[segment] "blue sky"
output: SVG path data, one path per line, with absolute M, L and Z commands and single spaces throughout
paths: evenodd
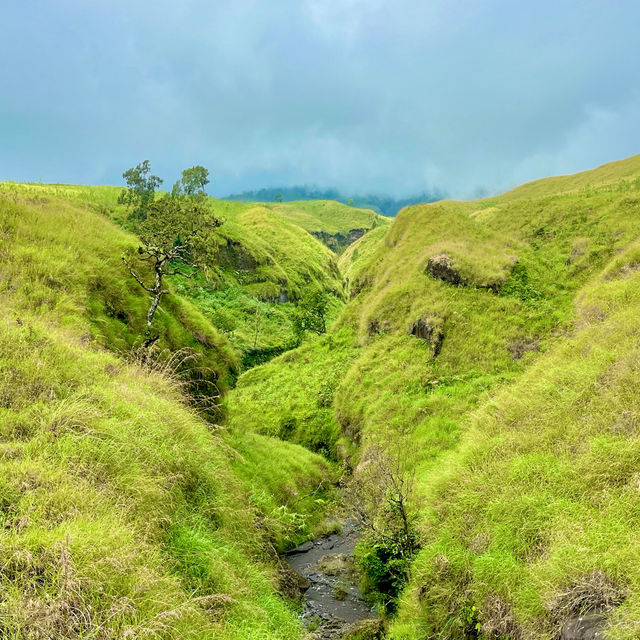
M 154 170 L 171 185 L 183 168 L 201 163 L 212 171 L 211 192 L 218 195 L 262 186 L 308 184 L 339 188 L 348 193 L 375 192 L 401 196 L 436 187 L 460 198 L 498 191 L 537 177 L 580 170 L 640 152 L 640 37 L 640 3 L 592 1 L 332 0 L 156 0 L 152 2 L 113 0 L 3 0 L 0 32 L 0 179 L 121 184 L 121 171 L 148 157 Z

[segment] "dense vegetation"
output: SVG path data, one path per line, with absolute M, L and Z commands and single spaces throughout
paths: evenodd
M 230 433 L 202 419 L 198 403 L 189 400 L 184 378 L 163 358 L 142 366 L 132 347 L 143 330 L 147 299 L 120 261 L 121 252 L 135 245 L 137 240 L 85 205 L 43 196 L 33 189 L 11 186 L 0 199 L 0 252 L 2 256 L 0 343 L 0 433 L 1 602 L 0 635 L 4 638 L 298 638 L 302 631 L 294 612 L 277 591 L 279 565 L 275 553 L 309 532 L 321 493 L 305 498 L 330 471 L 321 458 L 300 447 L 245 432 Z M 188 302 L 176 295 L 168 296 L 156 321 L 162 336 L 157 347 L 181 358 L 187 348 L 222 393 L 230 372 L 238 366 L 238 355 L 230 343 Z
M 239 352 L 239 369 L 270 359 L 297 344 L 298 340 L 294 325 L 295 303 L 309 290 L 326 292 L 330 297 L 330 316 L 336 316 L 345 299 L 344 285 L 337 263 L 338 257 L 313 232 L 326 235 L 330 239 L 337 235 L 347 238 L 352 229 L 363 232 L 374 226 L 385 226 L 388 220 L 370 211 L 353 209 L 339 203 L 297 202 L 276 207 L 223 201 L 208 198 L 208 204 L 214 215 L 224 223 L 215 235 L 210 252 L 213 257 L 210 266 L 194 278 L 173 277 L 173 288 L 188 298 L 227 337 L 227 341 Z M 11 198 L 27 192 L 31 198 L 62 200 L 82 205 L 99 212 L 130 232 L 138 233 L 136 216 L 131 216 L 131 208 L 118 203 L 123 190 L 115 187 L 90 187 L 69 185 L 15 184 L 5 183 L 1 190 Z

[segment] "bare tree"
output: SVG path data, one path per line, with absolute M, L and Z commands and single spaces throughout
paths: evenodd
M 345 498 L 347 509 L 373 541 L 383 541 L 392 546 L 406 563 L 412 559 L 419 547 L 419 542 L 416 527 L 418 508 L 415 492 L 415 476 L 408 466 L 406 447 L 397 446 L 395 453 L 374 444 L 367 451 L 362 462 L 357 467 L 348 483 Z

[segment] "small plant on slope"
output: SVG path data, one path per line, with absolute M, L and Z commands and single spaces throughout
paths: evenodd
M 399 446 L 397 455 L 374 444 L 369 450 L 348 484 L 345 501 L 350 515 L 356 519 L 364 533 L 364 545 L 361 545 L 360 564 L 372 586 L 385 597 L 385 606 L 389 609 L 394 609 L 396 599 L 407 580 L 410 564 L 420 547 L 416 526 L 418 513 L 415 496 L 414 475 L 409 472 L 406 455 Z

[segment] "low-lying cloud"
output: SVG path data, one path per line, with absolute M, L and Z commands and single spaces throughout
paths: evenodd
M 200 0 L 90 3 L 78 0 L 43 0 L 4 7 L 0 35 L 0 53 L 5 63 L 0 71 L 0 179 L 104 183 L 120 183 L 122 170 L 145 158 L 170 183 L 183 167 L 204 163 L 213 173 L 212 190 L 219 195 L 268 185 L 315 184 L 351 192 L 379 192 L 398 196 L 438 188 L 458 197 L 496 191 L 543 175 L 572 172 L 640 152 L 640 92 L 636 87 L 640 42 L 636 35 L 640 6 L 634 2 L 545 1 L 536 3 L 402 0 L 243 0 L 227 3 Z

